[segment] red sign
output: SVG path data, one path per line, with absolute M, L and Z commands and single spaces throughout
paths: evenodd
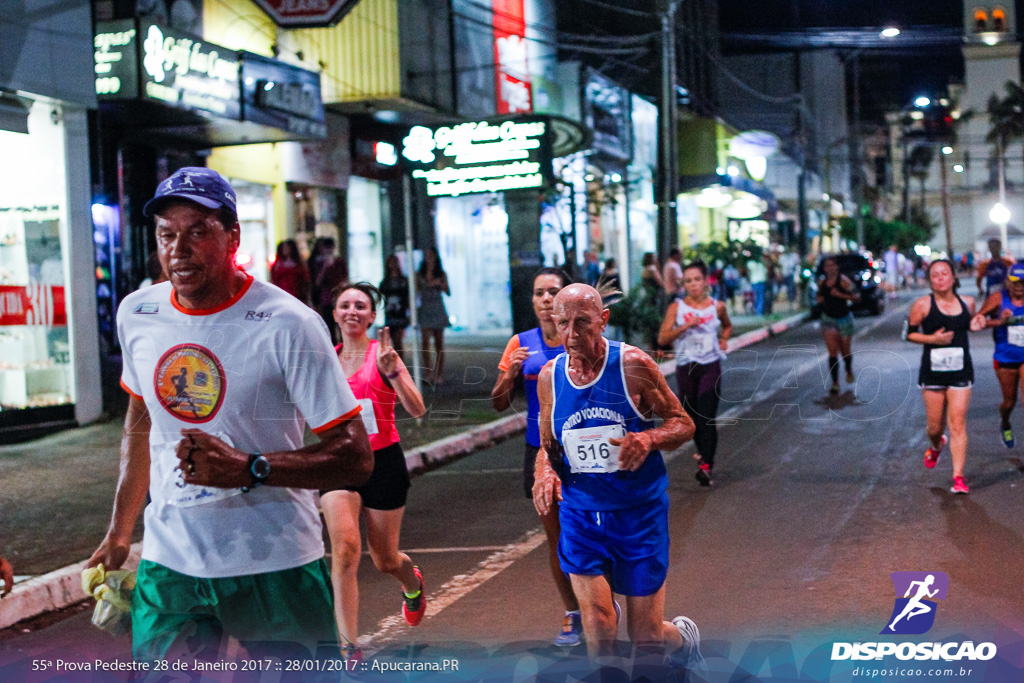
M 47 326 L 67 326 L 64 286 L 31 285 L 26 287 L 12 286 L 0 286 L 0 326 L 24 325 Z
M 495 49 L 496 110 L 498 114 L 532 113 L 532 91 L 527 59 L 527 44 L 525 38 L 524 0 L 492 0 Z
M 279 27 L 292 28 L 326 27 L 337 23 L 350 10 L 355 6 L 358 0 L 253 0 Z

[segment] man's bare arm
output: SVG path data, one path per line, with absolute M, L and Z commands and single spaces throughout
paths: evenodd
M 650 440 L 649 450 L 674 450 L 693 438 L 695 431 L 695 424 L 685 412 L 679 400 L 670 388 L 654 360 L 636 347 L 626 346 L 624 359 L 625 367 L 626 387 L 639 411 L 646 416 L 653 415 L 664 420 L 661 426 L 642 432 L 643 436 Z
M 144 507 L 149 486 L 150 454 L 149 440 L 151 423 L 147 407 L 141 398 L 132 395 L 125 421 L 120 450 L 120 466 L 111 521 L 105 537 L 98 548 L 88 560 L 88 568 L 103 563 L 107 570 L 120 568 L 127 559 L 130 549 L 132 535 L 140 513 Z
M 263 453 L 271 465 L 270 474 L 264 485 L 309 489 L 335 489 L 360 486 L 367 481 L 373 469 L 373 454 L 362 420 L 356 416 L 318 434 L 320 442 L 296 450 Z M 177 450 L 186 483 L 224 488 L 237 488 L 250 485 L 253 481 L 248 468 L 250 454 L 231 447 L 219 438 L 195 429 L 184 429 Z

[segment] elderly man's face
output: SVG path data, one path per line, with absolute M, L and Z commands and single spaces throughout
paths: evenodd
M 239 245 L 239 233 L 236 225 L 229 229 L 222 225 L 215 211 L 191 202 L 182 201 L 170 204 L 156 216 L 156 238 L 160 263 L 171 282 L 179 299 L 185 302 L 200 302 L 210 297 L 216 297 L 227 288 L 234 271 L 234 255 Z
M 579 354 L 592 355 L 602 348 L 602 335 L 607 322 L 608 312 L 603 309 L 600 297 L 592 288 L 573 285 L 561 291 L 555 299 L 553 311 L 553 318 L 562 344 L 571 355 Z

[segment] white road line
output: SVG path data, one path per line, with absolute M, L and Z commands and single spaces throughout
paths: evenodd
M 517 468 L 497 468 L 466 470 L 454 469 L 448 470 L 443 468 L 420 475 L 425 477 L 448 476 L 479 475 L 494 474 L 522 473 L 523 467 Z
M 439 548 L 435 547 L 429 548 L 402 548 L 402 552 L 409 554 L 435 554 L 465 552 L 489 552 L 502 551 L 507 549 L 508 545 L 487 545 L 485 546 L 473 546 L 451 547 Z M 362 555 L 370 555 L 369 551 L 364 551 Z
M 455 576 L 436 590 L 427 590 L 428 604 L 424 619 L 429 620 L 546 542 L 542 527 L 538 526 L 513 543 L 504 546 L 482 561 L 469 573 Z M 392 616 L 379 621 L 376 632 L 359 638 L 358 643 L 368 654 L 393 641 L 409 629 L 401 616 Z M 719 418 L 739 417 L 787 387 L 782 386 L 756 393 L 751 399 L 722 413 Z M 818 366 L 822 358 L 809 359 L 793 368 L 790 373 L 799 375 Z M 692 451 L 694 445 L 690 442 L 677 450 L 664 454 L 666 464 L 682 454 Z M 857 332 L 856 337 L 863 336 L 880 326 L 887 318 L 884 314 Z M 411 553 L 442 552 L 448 549 L 423 549 L 406 551 Z M 475 548 L 464 548 L 467 552 Z
M 542 528 L 538 527 L 526 533 L 518 540 L 502 548 L 482 561 L 470 573 L 454 576 L 437 590 L 429 590 L 427 594 L 428 601 L 425 619 L 432 618 L 546 542 Z M 359 645 L 370 653 L 370 645 L 375 649 L 395 639 L 409 629 L 402 616 L 392 616 L 379 621 L 377 632 L 358 638 Z

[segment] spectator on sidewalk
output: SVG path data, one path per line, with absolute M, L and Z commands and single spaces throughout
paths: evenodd
M 395 254 L 390 254 L 386 260 L 384 278 L 380 284 L 379 290 L 384 300 L 385 325 L 388 329 L 393 347 L 401 358 L 403 351 L 403 342 L 405 331 L 410 323 L 409 290 L 409 281 L 402 272 L 399 260 Z
M 418 322 L 421 329 L 421 354 L 424 371 L 428 373 L 433 369 L 433 381 L 436 386 L 442 385 L 445 356 L 444 343 L 444 330 L 451 325 L 441 294 L 451 296 L 449 283 L 436 248 L 431 247 L 424 251 L 424 258 L 417 275 L 418 279 L 420 304 L 418 311 Z M 435 363 L 430 363 L 429 341 L 432 337 L 434 343 Z
M 132 656 L 139 661 L 170 659 L 222 661 L 229 637 L 239 641 L 249 657 L 282 655 L 311 659 L 321 642 L 338 642 L 315 491 L 362 485 L 373 470 L 372 452 L 357 404 L 339 363 L 331 362 L 334 352 L 324 324 L 311 310 L 277 288 L 258 281 L 234 265 L 240 234 L 234 189 L 217 173 L 204 167 L 185 167 L 162 182 L 142 213 L 153 218 L 160 261 L 171 280 L 136 292 L 123 299 L 116 318 L 123 356 L 122 386 L 131 394 L 121 446 L 121 464 L 109 530 L 85 566 L 117 570 L 127 561 L 137 518 L 145 510 L 142 556 L 132 599 Z M 305 425 L 319 436 L 319 443 L 303 446 Z
M 787 250 L 780 256 L 779 260 L 782 279 L 782 283 L 785 288 L 788 302 L 792 305 L 796 303 L 797 297 L 797 284 L 800 260 L 799 256 L 796 252 Z
M 270 277 L 271 283 L 279 287 L 300 301 L 308 305 L 310 284 L 309 275 L 306 265 L 301 260 L 297 243 L 294 239 L 288 239 L 280 242 L 277 247 L 275 261 L 270 270 Z
M 585 265 L 585 281 L 592 286 L 596 286 L 600 279 L 601 269 L 599 263 L 598 255 L 592 251 L 587 251 L 584 253 Z
M 666 308 L 675 299 L 681 288 L 683 275 L 681 262 L 682 260 L 682 253 L 678 248 L 674 248 L 669 252 L 669 257 L 664 266 L 662 279 L 664 288 L 666 295 Z
M 753 312 L 757 315 L 765 315 L 765 306 L 768 272 L 762 258 L 752 257 L 746 262 L 747 270 L 747 275 L 753 294 Z
M 724 294 L 722 299 L 726 302 L 735 310 L 735 303 L 734 298 L 740 286 L 740 274 L 738 269 L 731 263 L 727 263 L 723 269 Z
M 888 292 L 890 298 L 894 297 L 897 289 L 899 289 L 902 274 L 901 261 L 902 255 L 898 253 L 898 248 L 896 244 L 892 244 L 885 253 L 883 259 L 885 266 L 885 288 Z

